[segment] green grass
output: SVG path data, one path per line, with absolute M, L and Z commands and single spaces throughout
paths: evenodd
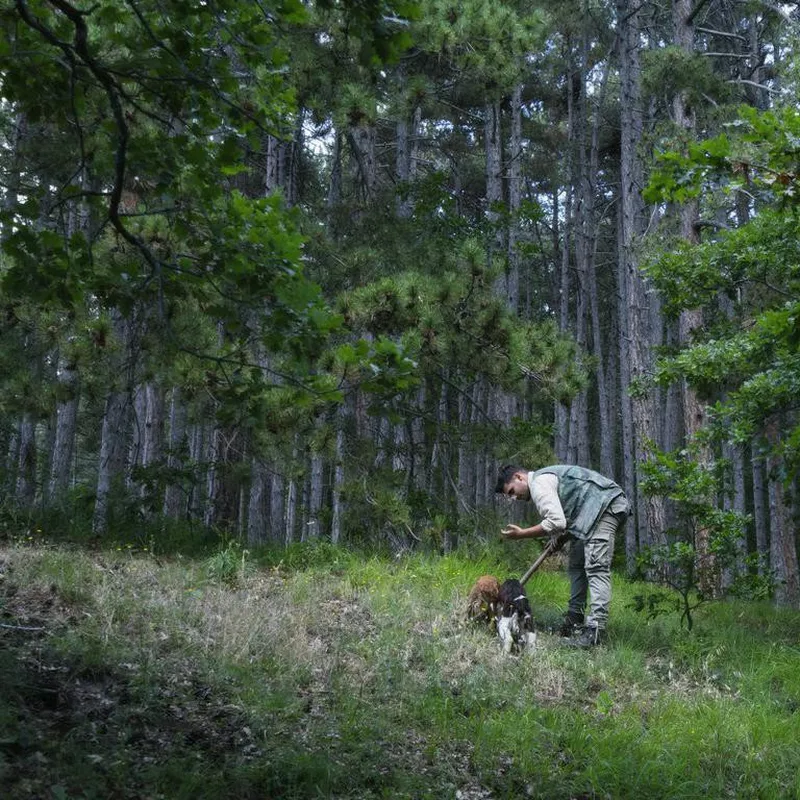
M 90 552 L 22 540 L 0 551 L 0 652 L 0 784 L 5 798 L 92 798 L 437 798 L 800 798 L 800 614 L 741 602 L 702 607 L 690 635 L 671 616 L 649 621 L 629 608 L 640 587 L 615 575 L 609 646 L 590 652 L 572 651 L 545 631 L 534 654 L 503 657 L 496 639 L 463 623 L 467 592 L 479 574 L 520 574 L 520 550 L 386 559 L 322 545 L 252 553 L 230 546 L 198 559 L 160 557 L 124 548 Z M 538 571 L 527 586 L 536 619 L 544 629 L 556 622 L 569 592 L 562 570 Z

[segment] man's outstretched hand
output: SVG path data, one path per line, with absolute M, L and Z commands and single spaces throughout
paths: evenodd
M 519 526 L 515 524 L 510 524 L 501 531 L 501 535 L 505 538 L 510 539 L 520 538 L 523 533 L 523 529 Z

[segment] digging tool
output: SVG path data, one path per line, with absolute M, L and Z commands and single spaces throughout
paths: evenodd
M 525 584 L 547 558 L 555 552 L 560 549 L 567 536 L 563 535 L 557 538 L 550 539 L 538 557 L 525 573 L 520 580 L 520 584 L 524 586 Z

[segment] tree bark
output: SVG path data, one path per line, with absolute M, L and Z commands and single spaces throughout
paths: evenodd
M 285 481 L 283 475 L 277 471 L 277 465 L 273 463 L 273 469 L 270 490 L 270 504 L 269 531 L 270 541 L 278 543 L 286 543 L 287 539 L 286 528 L 286 500 Z
M 126 474 L 126 455 L 129 450 L 133 378 L 135 365 L 134 352 L 134 337 L 131 320 L 113 310 L 112 315 L 112 325 L 121 349 L 118 383 L 112 387 L 107 399 L 102 425 L 95 506 L 93 516 L 93 531 L 98 535 L 106 532 L 108 520 L 109 496 L 115 484 L 120 488 L 124 487 Z
M 12 126 L 8 140 L 8 166 L 5 192 L 3 193 L 2 206 L 3 210 L 7 212 L 13 212 L 19 203 L 21 184 L 22 156 L 21 152 L 22 144 L 28 132 L 28 121 L 23 113 L 17 112 L 14 116 Z M 14 230 L 13 218 L 10 213 L 0 224 L 0 241 L 4 241 Z
M 763 448 L 753 441 L 751 448 L 752 481 L 753 501 L 753 522 L 758 560 L 758 574 L 762 577 L 767 576 L 769 563 L 769 530 L 767 488 Z
M 342 518 L 344 510 L 344 504 L 342 498 L 342 489 L 345 477 L 344 461 L 345 455 L 345 435 L 340 419 L 340 424 L 337 430 L 335 452 L 334 477 L 332 491 L 332 509 L 331 542 L 336 545 L 340 542 L 342 533 Z
M 375 151 L 376 141 L 376 130 L 374 124 L 363 123 L 355 125 L 351 125 L 348 131 L 349 140 L 351 145 L 351 151 L 355 162 L 356 182 L 362 200 L 365 204 L 370 202 L 374 197 L 377 186 L 377 163 Z
M 502 161 L 501 110 L 499 100 L 484 105 L 484 136 L 486 173 L 485 214 L 489 224 L 495 228 L 490 244 L 488 259 L 490 266 L 495 258 L 503 254 L 503 237 L 499 222 L 501 217 L 497 207 L 503 202 Z M 495 295 L 503 298 L 507 297 L 507 276 L 503 274 L 495 280 Z
M 111 392 L 107 400 L 103 419 L 96 498 L 93 520 L 93 531 L 97 534 L 105 533 L 108 521 L 109 497 L 115 482 L 122 487 L 129 431 L 131 398 L 129 389 Z
M 396 214 L 400 219 L 407 219 L 412 216 L 414 205 L 409 193 L 410 185 L 415 176 L 418 130 L 420 118 L 420 110 L 418 106 L 412 109 L 410 116 L 407 112 L 406 105 L 403 101 L 396 124 L 396 149 L 395 168 L 396 180 L 399 187 L 395 202 Z M 404 67 L 400 66 L 399 73 L 402 89 L 406 90 L 406 79 Z
M 127 462 L 128 467 L 127 482 L 128 488 L 134 491 L 135 483 L 132 472 L 135 467 L 141 466 L 143 462 L 144 444 L 145 433 L 144 432 L 147 400 L 146 389 L 143 384 L 138 384 L 133 391 L 131 423 L 132 427 Z
M 34 504 L 36 497 L 36 480 L 37 464 L 36 429 L 35 418 L 32 412 L 25 412 L 20 420 L 18 430 L 18 438 L 19 444 L 15 498 L 18 505 L 22 508 L 31 508 Z
M 205 447 L 203 462 L 206 468 L 205 483 L 205 502 L 203 510 L 203 524 L 207 527 L 211 527 L 217 523 L 220 500 L 222 492 L 220 471 L 222 462 L 222 432 L 220 423 L 216 418 L 216 414 L 212 408 L 213 420 L 207 423 L 203 439 Z
M 644 207 L 641 195 L 643 184 L 643 169 L 639 150 L 643 132 L 643 120 L 639 55 L 641 5 L 633 10 L 625 0 L 617 0 L 619 26 L 621 134 L 620 241 L 619 245 L 621 301 L 621 375 L 623 380 L 622 391 L 629 396 L 632 382 L 647 377 L 651 364 L 651 348 L 653 343 L 652 318 L 648 288 L 638 266 L 638 241 L 644 231 Z M 633 490 L 636 525 L 628 524 L 626 534 L 626 556 L 629 572 L 633 569 L 637 548 L 663 542 L 665 523 L 663 502 L 658 498 L 645 496 L 635 476 L 635 466 L 648 459 L 648 443 L 656 438 L 657 423 L 652 393 L 635 393 L 630 399 L 630 424 L 627 428 L 627 409 L 623 409 L 623 435 L 629 448 L 624 457 L 626 490 Z
M 475 459 L 477 454 L 473 453 L 468 443 L 468 432 L 471 425 L 473 410 L 470 401 L 470 395 L 475 390 L 475 385 L 465 385 L 465 381 L 461 381 L 462 391 L 458 398 L 458 428 L 457 479 L 457 506 L 459 517 L 469 516 L 472 510 L 471 504 L 475 499 L 476 490 L 475 483 Z
M 564 164 L 563 182 L 565 195 L 562 226 L 559 292 L 558 298 L 559 318 L 559 328 L 562 333 L 568 333 L 570 329 L 570 301 L 571 287 L 570 272 L 572 264 L 571 254 L 574 222 L 573 216 L 574 182 L 574 168 L 575 112 L 572 86 L 574 77 L 574 70 L 570 51 L 566 78 L 567 90 L 566 100 L 567 112 L 567 146 Z M 571 407 L 558 399 L 555 404 L 555 418 L 556 430 L 555 447 L 557 459 L 564 463 L 569 463 L 571 459 L 570 447 L 571 435 Z
M 285 504 L 285 517 L 284 521 L 285 531 L 285 544 L 289 544 L 295 541 L 296 532 L 298 492 L 299 490 L 297 477 L 293 476 L 289 478 Z M 297 463 L 297 448 L 295 447 L 292 459 L 292 464 Z
M 304 531 L 305 538 L 316 539 L 322 535 L 322 523 L 320 516 L 323 507 L 324 491 L 324 461 L 320 453 L 312 453 L 310 461 L 310 477 L 308 511 L 309 519 Z
M 188 515 L 191 519 L 202 520 L 204 515 L 204 505 L 205 499 L 204 495 L 206 468 L 204 461 L 205 441 L 208 427 L 202 418 L 191 425 L 188 438 L 190 462 L 193 464 L 191 488 L 187 499 Z
M 164 442 L 164 393 L 162 387 L 152 382 L 148 382 L 145 387 L 146 399 L 142 461 L 142 465 L 146 467 L 158 465 L 163 458 Z
M 775 594 L 776 605 L 800 609 L 800 574 L 796 543 L 796 534 L 790 512 L 790 499 L 787 495 L 785 466 L 781 457 L 776 453 L 781 437 L 781 424 L 779 418 L 774 418 L 767 424 L 766 437 L 770 447 L 770 453 L 767 464 L 769 481 L 768 485 L 770 516 L 770 568 L 776 581 Z
M 518 247 L 520 234 L 519 216 L 522 200 L 522 161 L 523 157 L 522 140 L 522 85 L 516 84 L 511 95 L 511 126 L 508 151 L 508 200 L 510 219 L 507 248 L 508 265 L 506 283 L 506 305 L 513 314 L 519 313 L 520 301 L 520 255 Z
M 169 409 L 169 426 L 167 460 L 167 466 L 170 471 L 180 471 L 184 466 L 184 456 L 188 451 L 186 435 L 187 410 L 180 388 L 176 387 L 170 392 Z M 175 519 L 179 519 L 185 516 L 187 508 L 187 494 L 182 483 L 182 478 L 171 476 L 165 488 L 163 512 L 165 516 Z
M 591 294 L 594 289 L 596 300 L 596 285 L 594 273 L 594 245 L 596 236 L 594 206 L 594 174 L 596 174 L 597 142 L 596 132 L 590 128 L 587 89 L 586 85 L 588 68 L 588 39 L 585 35 L 582 40 L 579 67 L 574 85 L 577 89 L 573 151 L 577 152 L 577 171 L 571 178 L 578 185 L 574 241 L 577 280 L 575 284 L 575 312 L 573 330 L 576 343 L 582 351 L 589 351 L 589 315 L 591 307 Z M 568 462 L 590 466 L 589 443 L 589 401 L 587 388 L 573 398 L 570 411 Z M 598 341 L 592 343 L 593 348 L 602 346 L 598 336 Z
M 342 195 L 342 136 L 338 131 L 334 131 L 334 142 L 331 157 L 331 172 L 328 187 L 327 199 L 326 204 L 329 211 L 337 206 L 341 203 Z
M 698 586 L 706 597 L 717 597 L 722 590 L 719 582 L 721 577 L 711 546 L 708 529 L 699 528 L 696 533 L 695 543 L 697 563 Z M 673 21 L 675 29 L 674 43 L 687 54 L 694 54 L 693 0 L 673 0 Z M 687 442 L 693 440 L 704 425 L 706 416 L 705 407 L 692 387 L 683 380 L 682 402 L 684 415 L 684 430 Z M 696 117 L 686 90 L 680 90 L 673 99 L 673 111 L 675 124 L 687 142 L 695 137 Z M 699 204 L 697 200 L 689 200 L 680 206 L 678 211 L 681 238 L 691 246 L 699 243 L 697 223 L 699 216 Z M 679 343 L 684 347 L 691 345 L 695 332 L 703 327 L 702 311 L 696 309 L 682 311 L 679 320 Z M 708 465 L 712 456 L 706 447 L 701 447 L 696 458 L 701 464 Z
M 252 544 L 262 544 L 268 541 L 268 505 L 270 484 L 268 471 L 261 457 L 254 455 L 251 459 L 251 470 L 247 514 L 247 541 Z
M 59 388 L 55 419 L 55 432 L 47 496 L 49 502 L 54 502 L 68 490 L 73 463 L 78 411 L 78 389 L 79 381 L 77 367 L 73 361 L 62 356 L 59 359 L 56 380 Z

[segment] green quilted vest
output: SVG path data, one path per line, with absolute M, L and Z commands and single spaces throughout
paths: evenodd
M 546 473 L 555 474 L 558 478 L 558 494 L 565 515 L 567 532 L 580 539 L 586 539 L 600 517 L 608 508 L 615 498 L 623 494 L 622 488 L 613 481 L 594 471 L 578 466 L 556 465 L 543 468 L 528 474 L 529 484 L 536 476 Z

